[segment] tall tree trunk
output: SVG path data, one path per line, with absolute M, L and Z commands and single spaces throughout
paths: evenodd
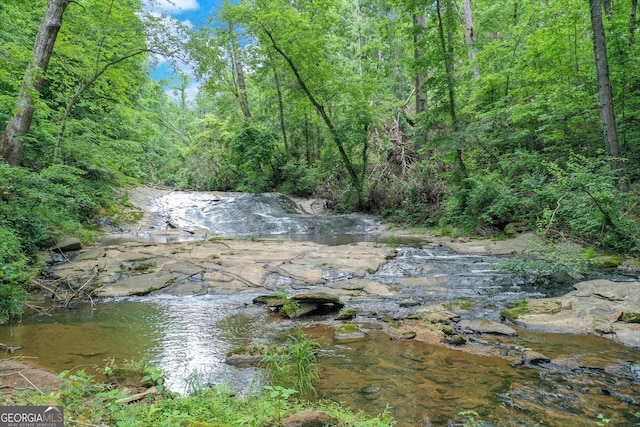
M 305 81 L 300 74 L 297 67 L 292 58 L 283 51 L 278 44 L 270 31 L 263 27 L 263 30 L 270 40 L 273 47 L 285 60 L 294 74 L 298 83 L 305 94 L 325 123 L 337 147 L 344 165 L 347 170 L 349 176 L 352 184 L 357 193 L 358 199 L 358 203 L 362 203 L 362 199 L 363 183 L 345 150 L 341 137 L 322 104 L 320 104 L 307 86 Z
M 614 168 L 620 169 L 621 165 L 619 161 L 619 146 L 614 111 L 612 91 L 609 73 L 608 60 L 606 50 L 605 35 L 602 16 L 602 6 L 600 0 L 589 0 L 590 4 L 590 11 L 593 34 L 593 41 L 600 108 L 604 129 L 605 142 L 608 155 L 612 158 L 612 164 Z
M 283 138 L 284 143 L 287 162 L 291 160 L 291 151 L 289 146 L 288 139 L 285 122 L 284 106 L 282 93 L 280 81 L 278 73 L 274 62 L 271 56 L 271 52 L 268 52 L 270 64 L 271 62 L 274 78 L 274 82 L 277 94 L 279 112 L 280 126 Z
M 426 29 L 426 19 L 424 13 L 422 13 L 413 15 L 414 34 L 414 59 L 416 64 L 415 75 L 415 99 L 416 115 L 428 111 L 429 106 L 428 101 L 428 95 L 424 86 L 425 80 L 422 67 L 418 65 L 419 61 L 422 56 L 421 42 L 422 36 Z
M 465 28 L 465 42 L 468 48 L 468 54 L 472 69 L 472 74 L 474 79 L 478 79 L 480 75 L 479 69 L 475 59 L 477 52 L 475 31 L 473 21 L 473 14 L 471 0 L 463 0 L 463 4 Z
M 0 138 L 0 154 L 10 166 L 18 166 L 22 158 L 23 148 L 21 137 L 25 136 L 29 130 L 35 110 L 35 99 L 38 95 L 42 87 L 43 81 L 58 33 L 62 25 L 62 21 L 65 10 L 71 0 L 49 0 L 48 7 L 35 40 L 33 51 L 33 60 L 27 68 L 18 96 L 14 110 L 17 111 L 10 119 L 3 134 Z
M 248 98 L 243 68 L 239 53 L 239 47 L 235 32 L 234 26 L 230 21 L 229 28 L 231 39 L 232 54 L 238 89 L 238 96 L 243 114 L 246 119 L 251 119 L 251 114 L 249 106 Z
M 440 0 L 436 0 L 436 5 L 440 40 L 445 64 L 445 69 L 447 77 L 447 83 L 449 99 L 449 109 L 453 131 L 457 132 L 459 126 L 457 116 L 455 97 L 454 64 L 453 31 L 452 27 L 455 23 L 453 16 L 453 6 L 450 0 L 445 0 L 446 4 L 445 12 L 447 19 L 447 34 L 446 39 L 442 14 L 442 8 Z M 455 159 L 462 178 L 462 184 L 466 189 L 469 185 L 467 180 L 468 174 L 463 158 L 461 147 L 455 147 Z

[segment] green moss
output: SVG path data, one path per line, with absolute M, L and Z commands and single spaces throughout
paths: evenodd
M 511 320 L 515 320 L 521 316 L 531 313 L 531 311 L 528 307 L 528 302 L 524 301 L 514 303 L 511 308 L 507 309 L 501 311 L 500 314 L 503 318 Z
M 453 309 L 457 309 L 467 311 L 472 307 L 473 303 L 473 301 L 469 300 L 456 300 L 447 304 L 448 308 Z
M 361 332 L 361 329 L 356 324 L 352 323 L 347 323 L 340 325 L 336 330 L 336 332 L 342 334 L 356 332 Z

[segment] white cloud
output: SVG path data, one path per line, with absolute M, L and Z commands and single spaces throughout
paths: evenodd
M 147 0 L 145 2 L 147 8 L 156 11 L 160 11 L 165 12 L 170 14 L 172 13 L 190 10 L 198 10 L 200 7 L 198 0 Z
M 201 88 L 194 83 L 193 83 L 185 88 L 184 94 L 187 105 L 192 105 L 196 98 Z M 181 95 L 179 90 L 175 89 L 165 89 L 165 92 L 170 99 L 178 105 L 181 101 Z

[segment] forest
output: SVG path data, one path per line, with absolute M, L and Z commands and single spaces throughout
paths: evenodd
M 203 25 L 189 27 L 153 11 L 138 0 L 4 0 L 0 6 L 0 235 L 0 322 L 19 314 L 33 278 L 42 268 L 38 253 L 66 235 L 89 241 L 97 234 L 97 219 L 118 208 L 119 192 L 128 186 L 150 183 L 184 189 L 282 193 L 320 198 L 338 212 L 366 211 L 399 225 L 426 227 L 444 234 L 505 237 L 532 230 L 551 239 L 570 239 L 601 251 L 632 256 L 640 253 L 640 43 L 638 39 L 637 0 L 436 0 L 428 3 L 411 0 L 246 0 L 220 5 Z M 160 59 L 174 64 L 178 79 L 153 79 L 153 72 Z M 199 91 L 194 100 L 188 97 L 187 86 L 197 80 Z

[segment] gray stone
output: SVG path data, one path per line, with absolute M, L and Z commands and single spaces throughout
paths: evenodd
M 407 340 L 415 338 L 417 334 L 416 333 L 415 331 L 395 331 L 390 334 L 390 339 L 395 341 L 396 340 Z
M 472 320 L 464 319 L 459 322 L 458 326 L 461 332 L 466 333 L 474 333 L 487 334 L 511 336 L 517 336 L 517 331 L 507 325 L 489 320 L 474 319 Z
M 465 337 L 461 335 L 453 335 L 451 336 L 445 336 L 443 340 L 443 343 L 457 346 L 466 344 L 467 341 Z
M 56 245 L 51 248 L 51 250 L 64 252 L 75 251 L 82 249 L 82 245 L 81 241 L 77 238 L 73 237 L 67 237 L 69 238 L 64 238 L 59 241 Z
M 620 320 L 627 323 L 640 323 L 640 311 L 626 311 L 621 314 Z
M 549 358 L 543 354 L 533 350 L 527 349 L 522 352 L 522 359 L 525 364 L 534 364 L 536 365 L 542 363 L 546 363 L 551 362 Z

